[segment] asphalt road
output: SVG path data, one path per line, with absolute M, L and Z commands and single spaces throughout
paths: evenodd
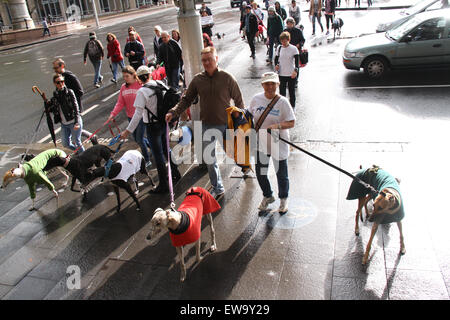
M 341 11 L 337 14 L 345 21 L 342 38 L 312 48 L 311 29 L 306 13 L 302 13 L 302 22 L 305 26 L 305 33 L 310 51 L 310 63 L 301 71 L 296 112 L 299 121 L 293 132 L 293 139 L 297 141 L 408 142 L 428 136 L 435 138 L 434 129 L 443 129 L 450 114 L 447 105 L 449 94 L 448 88 L 440 86 L 450 84 L 449 71 L 415 71 L 393 72 L 381 80 L 376 81 L 366 78 L 362 72 L 348 71 L 342 65 L 341 57 L 344 46 L 351 37 L 372 32 L 382 17 L 398 14 L 398 10 L 372 10 L 368 11 Z M 69 69 L 79 76 L 87 92 L 92 92 L 93 67 L 88 63 L 86 67 L 82 63 L 82 51 L 87 38 L 87 30 L 68 38 L 5 52 L 0 55 L 0 83 L 1 87 L 0 100 L 4 109 L 0 117 L 0 143 L 29 143 L 42 109 L 42 100 L 31 92 L 31 86 L 36 84 L 50 96 L 53 89 L 51 81 L 52 72 L 51 63 L 56 57 L 64 57 Z M 237 79 L 244 93 L 245 104 L 249 104 L 252 96 L 261 90 L 257 80 L 263 72 L 272 70 L 265 62 L 265 46 L 261 43 L 257 44 L 257 60 L 249 59 L 249 47 L 238 35 L 239 9 L 230 10 L 228 1 L 216 1 L 211 7 L 215 16 L 216 25 L 212 31 L 226 34 L 223 40 L 213 39 L 219 53 L 221 67 L 231 72 Z M 124 19 L 119 23 L 112 21 L 104 23 L 103 28 L 97 30 L 98 38 L 104 43 L 106 32 L 113 32 L 124 43 L 127 26 L 133 24 L 140 34 L 148 51 L 152 51 L 153 26 L 157 24 L 168 30 L 176 27 L 176 8 L 168 8 L 131 21 Z M 84 106 L 84 111 L 94 106 L 83 118 L 85 127 L 92 131 L 99 127 L 107 117 L 115 102 L 116 96 L 105 97 Z M 103 62 L 102 72 L 105 76 L 105 86 L 111 77 L 108 64 Z M 46 126 L 42 125 L 36 139 L 40 140 L 48 134 Z M 111 136 L 105 128 L 99 134 L 106 138 Z M 419 132 L 418 127 L 426 129 Z

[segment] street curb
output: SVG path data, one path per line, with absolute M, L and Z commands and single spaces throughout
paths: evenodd
M 16 49 L 25 47 L 41 43 L 43 43 L 57 40 L 62 39 L 69 37 L 73 35 L 73 33 L 68 33 L 70 34 L 62 35 L 64 36 L 50 38 L 43 40 L 32 42 L 31 43 L 19 44 L 16 46 L 5 48 L 0 48 L 0 52 Z

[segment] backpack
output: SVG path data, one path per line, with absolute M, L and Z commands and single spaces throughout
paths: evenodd
M 156 79 L 156 85 L 148 83 L 144 84 L 144 87 L 154 90 L 157 97 L 157 116 L 153 112 L 146 108 L 148 115 L 148 119 L 156 120 L 161 123 L 165 123 L 165 117 L 169 110 L 173 108 L 181 99 L 181 93 L 171 87 L 166 86 L 162 81 Z M 177 117 L 176 119 L 172 119 L 171 124 L 177 121 L 178 119 Z
M 96 59 L 100 57 L 101 57 L 101 52 L 96 40 L 89 40 L 88 45 L 88 54 L 91 59 L 93 58 Z

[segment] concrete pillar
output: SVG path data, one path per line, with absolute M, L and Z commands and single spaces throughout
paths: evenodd
M 8 3 L 11 15 L 13 30 L 22 29 L 26 29 L 26 28 L 30 29 L 35 28 L 34 22 L 29 15 L 27 5 L 25 0 L 9 0 Z
M 5 26 L 11 26 L 12 24 L 12 23 L 9 17 L 6 6 L 8 4 L 1 2 L 0 3 L 0 14 L 3 22 Z
M 130 10 L 137 9 L 137 5 L 136 0 L 129 0 L 130 6 Z
M 178 13 L 178 22 L 179 28 L 183 51 L 183 59 L 185 62 L 184 67 L 186 84 L 188 85 L 196 74 L 202 71 L 201 55 L 201 51 L 203 48 L 203 42 L 200 19 L 200 15 L 196 9 L 194 0 L 180 0 L 177 5 L 179 5 L 180 9 Z M 193 105 L 191 108 L 191 114 L 192 120 L 200 120 L 200 110 L 198 105 Z

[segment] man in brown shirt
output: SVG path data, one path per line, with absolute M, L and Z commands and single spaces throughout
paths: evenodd
M 225 71 L 218 68 L 218 58 L 217 53 L 214 47 L 208 47 L 202 50 L 201 57 L 203 66 L 205 71 L 196 75 L 189 85 L 185 95 L 177 105 L 167 113 L 166 120 L 169 121 L 175 116 L 179 115 L 184 111 L 189 108 L 198 95 L 200 98 L 200 119 L 202 123 L 202 130 L 203 134 L 202 143 L 202 156 L 198 158 L 200 162 L 206 162 L 211 184 L 213 188 L 213 195 L 216 199 L 225 192 L 215 154 L 216 139 L 222 143 L 224 134 L 227 127 L 227 115 L 226 110 L 231 104 L 231 98 L 236 106 L 243 109 L 244 105 L 241 92 L 235 78 L 230 74 Z M 205 154 L 205 148 L 208 148 L 208 154 Z

